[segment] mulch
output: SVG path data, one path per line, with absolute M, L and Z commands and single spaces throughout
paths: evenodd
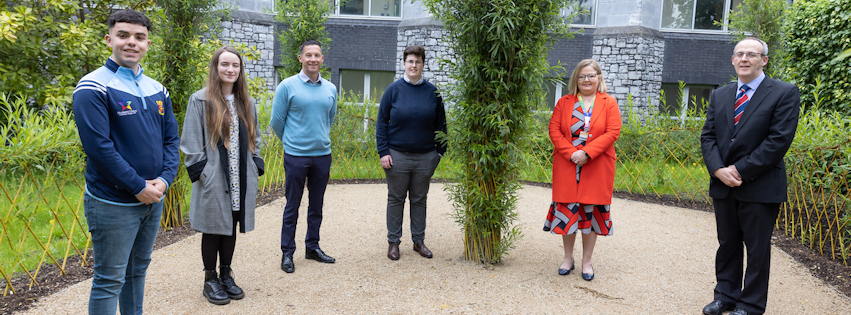
M 16 293 L 0 297 L 0 314 L 10 314 L 28 309 L 39 299 L 92 277 L 93 273 L 91 248 L 87 254 L 86 265 L 82 265 L 80 256 L 68 257 L 65 269 L 65 275 L 61 275 L 60 269 L 54 264 L 44 264 L 36 277 L 37 285 L 29 286 L 30 278 L 26 275 L 17 276 L 12 281 Z M 824 281 L 846 296 L 851 296 L 851 266 L 844 266 L 842 262 L 820 254 L 780 231 L 775 230 L 772 239 L 773 243 L 809 269 L 812 275 Z M 688 201 L 664 195 L 660 196 L 615 192 L 614 197 L 624 199 L 711 212 L 713 211 L 712 206 L 706 203 Z M 187 220 L 183 226 L 166 229 L 161 229 L 155 242 L 154 250 L 170 245 L 196 233 Z M 264 191 L 256 198 L 258 207 L 284 197 L 283 187 L 275 187 Z M 331 180 L 328 184 L 382 184 L 386 181 L 382 179 L 351 179 Z M 552 184 L 523 181 L 523 184 L 550 188 Z M 434 179 L 435 183 L 446 183 L 446 180 Z M 0 291 L 6 286 L 3 282 Z

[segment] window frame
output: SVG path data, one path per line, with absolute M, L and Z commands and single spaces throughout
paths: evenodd
M 662 27 L 662 23 L 664 16 L 665 1 L 674 1 L 672 0 L 662 0 L 662 4 L 659 9 L 660 15 L 658 27 L 660 31 L 668 32 L 689 33 L 721 34 L 729 34 L 729 27 L 728 29 L 730 13 L 734 8 L 731 7 L 734 0 L 725 0 L 724 5 L 723 22 L 722 28 L 720 30 L 698 29 L 694 29 L 694 21 L 696 12 L 696 8 L 698 0 L 690 0 L 693 1 L 691 20 L 691 28 L 687 29 L 675 28 L 666 28 Z
M 594 12 L 591 13 L 592 19 L 592 24 L 578 24 L 570 23 L 571 28 L 572 27 L 579 28 L 596 28 L 597 26 L 599 7 L 599 0 L 593 0 L 593 4 Z M 567 2 L 568 4 L 573 1 L 572 0 L 568 0 Z M 561 9 L 562 11 L 566 10 L 566 7 Z M 562 16 L 564 16 L 563 13 Z
M 400 4 L 400 16 L 375 16 L 371 15 L 372 1 L 381 1 L 379 0 L 363 0 L 365 3 L 365 14 L 360 15 L 356 14 L 350 14 L 340 13 L 341 3 L 344 0 L 332 0 L 331 3 L 334 7 L 331 14 L 330 18 L 362 19 L 377 20 L 392 20 L 394 21 L 403 19 L 405 10 L 405 0 L 399 0 Z M 386 0 L 389 1 L 396 1 L 394 0 Z
M 682 93 L 682 97 L 680 100 L 682 107 L 678 108 L 679 115 L 670 115 L 673 113 L 663 112 L 662 105 L 662 98 L 660 97 L 657 107 L 660 116 L 669 118 L 673 120 L 684 121 L 688 119 L 687 114 L 691 105 L 690 92 L 690 86 L 706 87 L 710 87 L 710 97 L 713 92 L 719 88 L 718 86 L 707 84 L 683 84 Z M 677 91 L 679 83 L 662 83 L 665 84 L 669 84 L 677 86 Z M 693 117 L 692 120 L 704 119 L 699 117 Z M 706 100 L 708 107 L 708 97 Z M 665 105 L 670 106 L 670 103 Z

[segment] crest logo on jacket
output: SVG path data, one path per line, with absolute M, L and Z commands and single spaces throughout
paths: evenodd
M 157 105 L 158 105 L 159 111 L 158 111 L 161 116 L 165 115 L 164 114 L 163 102 L 161 101 L 156 101 Z
M 117 103 L 121 106 L 121 111 L 118 111 L 117 114 L 119 116 L 124 116 L 133 115 L 137 113 L 137 110 L 132 109 L 131 105 L 132 101 L 129 101 L 123 98 L 122 97 L 122 101 Z

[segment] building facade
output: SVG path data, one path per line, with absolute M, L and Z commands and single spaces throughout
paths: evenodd
M 579 31 L 572 39 L 564 39 L 555 43 L 548 56 L 550 64 L 562 63 L 566 73 L 555 75 L 565 83 L 575 64 L 582 59 L 593 58 L 600 62 L 610 93 L 618 99 L 623 110 L 638 110 L 641 115 L 658 113 L 678 115 L 680 100 L 687 99 L 683 104 L 700 108 L 713 89 L 731 81 L 735 76 L 730 57 L 735 46 L 724 25 L 717 25 L 712 21 L 726 21 L 728 13 L 742 0 L 577 0 L 585 12 L 574 16 L 572 26 Z M 446 41 L 447 33 L 440 22 L 434 19 L 420 1 L 404 0 L 347 0 L 334 3 L 326 28 L 333 42 L 326 50 L 325 63 L 331 70 L 330 80 L 344 93 L 354 93 L 379 100 L 383 89 L 403 74 L 401 63 L 402 52 L 406 46 L 417 44 L 425 46 L 427 51 L 424 77 L 439 86 L 454 84 L 446 69 L 441 67 L 440 60 L 456 58 Z M 281 64 L 281 58 L 296 58 L 296 52 L 282 52 L 277 44 L 278 33 L 287 28 L 273 20 L 273 0 L 231 0 L 237 8 L 223 23 L 222 39 L 246 42 L 261 49 L 261 60 L 248 65 L 249 74 L 266 78 L 271 89 L 279 82 L 274 69 Z M 547 83 L 548 97 L 546 102 L 552 106 L 558 98 L 567 92 L 562 83 Z M 677 94 L 680 80 L 685 83 L 682 99 Z M 633 98 L 632 108 L 626 108 L 627 95 Z M 570 9 L 564 9 L 562 14 L 571 15 Z M 660 91 L 665 91 L 665 97 L 660 97 Z

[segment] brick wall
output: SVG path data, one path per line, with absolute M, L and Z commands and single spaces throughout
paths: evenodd
M 720 34 L 701 34 L 685 33 L 663 32 L 665 39 L 664 66 L 662 78 L 662 83 L 675 83 L 679 81 L 683 81 L 688 84 L 726 85 L 736 74 L 731 64 L 731 57 L 735 44 L 731 40 L 732 36 Z
M 331 39 L 331 46 L 322 50 L 325 55 L 324 64 L 331 69 L 331 76 L 330 81 L 339 87 L 340 77 L 340 69 L 391 71 L 395 71 L 396 63 L 396 38 L 399 21 L 334 18 L 330 18 L 326 24 L 326 29 Z M 280 67 L 283 54 L 277 38 L 279 33 L 286 30 L 286 25 L 276 22 L 276 34 L 275 65 Z M 287 52 L 294 59 L 298 52 Z
M 329 20 L 326 26 L 332 40 L 331 46 L 325 57 L 325 64 L 332 69 L 332 76 L 331 81 L 339 86 L 339 69 L 395 71 L 398 63 L 396 56 L 397 31 L 400 21 L 390 21 L 334 18 Z
M 593 29 L 586 29 L 583 34 L 576 34 L 573 39 L 562 39 L 555 43 L 548 53 L 547 61 L 551 65 L 555 65 L 560 61 L 564 69 L 564 73 L 554 74 L 565 78 L 569 77 L 578 62 L 584 59 L 591 58 L 592 54 L 593 40 Z

